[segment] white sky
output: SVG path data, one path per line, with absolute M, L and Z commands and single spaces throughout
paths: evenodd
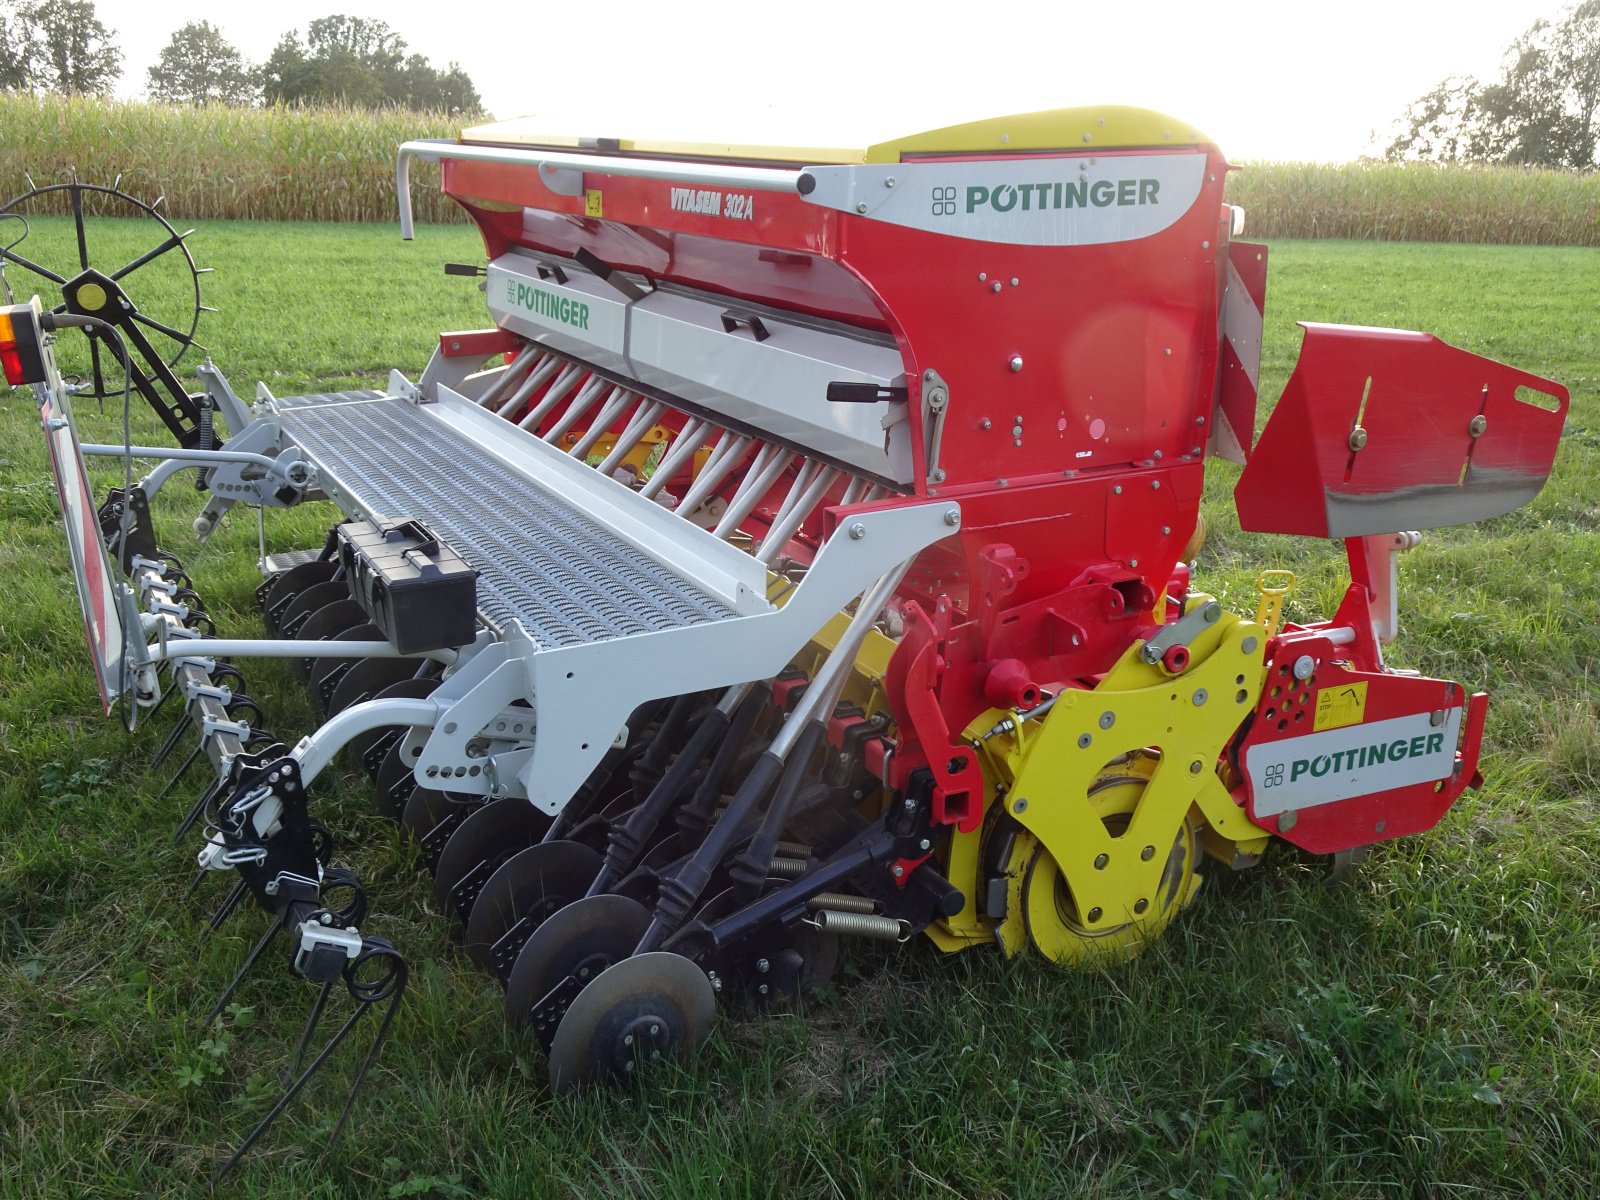
M 447 5 L 406 0 L 288 0 L 238 7 L 199 0 L 96 0 L 99 17 L 116 31 L 125 56 L 120 95 L 142 95 L 147 71 L 174 30 L 190 20 L 209 19 L 252 61 L 263 60 L 284 32 L 336 11 L 383 20 L 436 65 L 459 61 L 496 117 L 551 113 L 578 114 L 552 130 L 588 136 L 665 136 L 821 145 L 857 145 L 960 121 L 1076 104 L 1123 103 L 1164 111 L 1208 133 L 1232 159 L 1348 160 L 1368 150 L 1372 130 L 1383 132 L 1408 103 L 1448 74 L 1493 75 L 1505 46 L 1539 16 L 1554 16 L 1565 0 L 1352 0 L 1320 5 L 1299 0 L 1126 0 L 1089 6 L 1070 0 L 916 0 L 797 0 L 765 4 L 742 0 L 543 0 L 459 0 Z

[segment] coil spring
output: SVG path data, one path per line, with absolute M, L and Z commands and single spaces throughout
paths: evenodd
M 810 923 L 821 932 L 860 937 L 872 940 L 902 942 L 910 936 L 910 926 L 902 920 L 884 916 L 827 909 L 821 909 L 816 912 Z

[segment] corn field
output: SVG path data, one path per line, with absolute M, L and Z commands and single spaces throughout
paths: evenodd
M 175 108 L 157 104 L 0 92 L 0 202 L 38 185 L 70 179 L 109 184 L 120 176 L 122 188 L 147 201 L 164 195 L 164 209 L 174 220 L 237 219 L 385 222 L 394 218 L 394 152 L 399 143 L 412 138 L 452 136 L 460 121 L 448 115 L 318 109 Z M 1515 168 L 1442 168 L 1419 164 L 1248 163 L 1229 178 L 1228 199 L 1248 211 L 1247 236 L 1600 246 L 1600 176 Z M 416 163 L 415 210 L 420 221 L 456 221 L 459 211 L 438 193 L 433 164 Z
M 147 202 L 164 195 L 162 209 L 172 220 L 239 219 L 331 221 L 387 221 L 395 219 L 395 152 L 400 143 L 412 138 L 453 136 L 458 130 L 458 119 L 442 114 L 315 108 L 240 109 L 221 106 L 191 107 L 21 93 L 0 93 L 0 203 L 31 188 L 70 180 L 109 185 L 120 176 L 120 188 Z M 460 210 L 439 193 L 434 164 L 418 162 L 413 169 L 414 199 L 418 221 L 456 221 Z
M 1508 167 L 1444 167 L 1414 163 L 1248 163 L 1228 178 L 1228 200 L 1247 209 L 1246 236 L 1531 245 L 1600 246 L 1600 174 Z

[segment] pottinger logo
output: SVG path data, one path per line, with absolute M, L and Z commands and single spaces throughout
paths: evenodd
M 1052 181 L 1000 184 L 995 186 L 971 185 L 965 188 L 965 214 L 972 215 L 981 209 L 1002 213 L 1151 205 L 1159 204 L 1160 180 L 1151 178 L 1091 181 L 1085 177 L 1070 181 Z M 954 216 L 957 212 L 957 187 L 937 186 L 931 189 L 932 216 Z

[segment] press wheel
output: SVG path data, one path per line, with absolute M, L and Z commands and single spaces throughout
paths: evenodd
M 450 837 L 439 857 L 434 876 L 434 898 L 445 911 L 456 913 L 464 923 L 468 920 L 479 892 L 495 869 L 513 854 L 539 842 L 551 820 L 522 797 L 505 797 L 488 803 L 471 814 Z
M 548 1050 L 568 1005 L 588 983 L 612 965 L 630 956 L 650 926 L 651 912 L 638 902 L 620 896 L 604 894 L 581 899 L 553 914 L 526 940 L 506 981 L 506 1019 L 513 1028 L 529 1026 L 544 1047 Z
M 1069 883 L 1052 854 L 1032 836 L 1018 836 L 1011 858 L 1011 870 L 1022 869 L 1015 886 L 1015 898 L 1021 908 L 1029 941 L 1042 956 L 1056 963 L 1072 966 L 1118 963 L 1133 957 L 1165 930 L 1175 916 L 1193 899 L 1202 879 L 1196 872 L 1197 831 L 1185 818 L 1166 852 L 1166 861 L 1154 895 L 1128 895 L 1121 911 L 1090 927 L 1080 922 Z M 1125 831 L 1149 781 L 1146 774 L 1136 769 L 1105 775 L 1090 788 L 1089 800 L 1110 834 L 1116 838 Z
M 555 1094 L 565 1094 L 588 1083 L 632 1079 L 658 1061 L 679 1057 L 700 1045 L 708 1037 L 715 1012 L 715 992 L 705 973 L 686 957 L 660 951 L 628 958 L 605 971 L 580 992 L 563 1017 L 547 1055 L 550 1085 Z
M 584 896 L 594 882 L 604 861 L 602 855 L 587 846 L 562 839 L 534 845 L 511 856 L 495 870 L 481 889 L 467 924 L 466 950 L 476 964 L 503 981 L 509 976 L 521 947 L 536 927 L 556 912 Z

